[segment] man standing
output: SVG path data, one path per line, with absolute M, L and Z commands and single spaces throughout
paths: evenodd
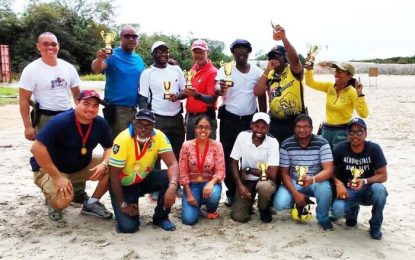
M 195 74 L 191 80 L 192 88 L 186 88 L 184 92 L 187 96 L 186 105 L 186 140 L 191 140 L 195 138 L 195 122 L 198 117 L 202 115 L 210 116 L 209 117 L 212 124 L 212 130 L 210 136 L 211 139 L 216 139 L 216 131 L 217 127 L 216 114 L 216 103 L 217 97 L 215 93 L 215 89 L 217 70 L 208 58 L 210 51 L 206 42 L 200 39 L 193 42 L 191 49 L 193 59 L 195 63 L 191 69 L 190 73 L 194 72 Z
M 333 211 L 336 217 L 346 217 L 346 225 L 351 227 L 356 226 L 359 209 L 359 205 L 372 205 L 372 217 L 369 221 L 370 227 L 369 233 L 371 238 L 379 240 L 382 238 L 381 226 L 383 221 L 383 211 L 388 193 L 382 183 L 387 181 L 387 162 L 380 146 L 377 144 L 366 140 L 367 134 L 367 129 L 366 124 L 363 119 L 355 118 L 348 124 L 348 141 L 340 143 L 334 148 L 335 181 L 337 198 L 333 204 Z M 354 178 L 352 173 L 357 171 L 362 175 L 356 177 L 354 182 L 351 180 Z
M 74 66 L 61 59 L 57 58 L 60 45 L 55 35 L 49 32 L 45 32 L 39 35 L 36 46 L 42 56 L 25 67 L 22 73 L 19 84 L 19 102 L 20 112 L 24 126 L 24 134 L 26 139 L 31 141 L 35 140 L 36 133 L 40 131 L 50 118 L 56 115 L 72 108 L 71 98 L 68 90 L 70 89 L 74 102 L 80 93 L 80 79 Z M 85 183 L 78 183 L 75 188 L 74 202 L 83 203 L 86 198 L 85 187 Z M 39 166 L 32 156 L 30 163 L 34 172 L 38 172 Z M 35 105 L 31 113 L 29 112 L 31 99 L 34 100 Z
M 280 144 L 287 138 L 294 134 L 293 127 L 294 120 L 297 115 L 305 112 L 305 108 L 303 94 L 303 87 L 302 83 L 303 77 L 303 68 L 296 51 L 287 38 L 285 33 L 285 29 L 281 27 L 279 30 L 282 36 L 282 41 L 284 46 L 278 45 L 271 50 L 268 54 L 268 65 L 255 87 L 255 95 L 259 96 L 264 95 L 267 89 L 270 101 L 269 108 L 269 112 L 271 116 L 271 124 L 270 133 L 275 136 Z
M 136 29 L 130 25 L 122 27 L 120 34 L 120 47 L 114 49 L 112 55 L 107 54 L 104 49 L 97 52 L 97 58 L 92 63 L 91 69 L 96 73 L 100 73 L 105 71 L 106 80 L 104 100 L 106 106 L 103 110 L 104 116 L 112 130 L 113 139 L 122 131 L 127 128 L 134 117 L 138 103 L 139 80 L 141 73 L 145 67 L 144 61 L 135 51 L 138 41 L 138 37 Z
M 312 120 L 308 115 L 300 114 L 294 121 L 295 127 L 294 131 L 295 135 L 288 138 L 282 143 L 280 151 L 280 169 L 283 185 L 280 186 L 274 198 L 274 206 L 277 211 L 292 209 L 294 201 L 297 208 L 301 208 L 307 205 L 308 197 L 315 197 L 317 201 L 316 216 L 319 223 L 324 230 L 333 230 L 333 226 L 330 222 L 328 213 L 332 202 L 332 190 L 329 181 L 333 174 L 333 162 L 331 150 L 327 141 L 322 137 L 312 134 Z M 305 177 L 299 178 L 300 167 L 308 173 Z
M 52 118 L 37 135 L 31 150 L 41 168 L 39 173 L 34 173 L 35 184 L 41 188 L 49 204 L 49 218 L 56 221 L 62 219 L 62 209 L 66 208 L 72 200 L 74 195 L 74 185 L 81 182 L 85 184 L 85 180 L 99 181 L 97 186 L 91 198 L 87 199 L 84 203 L 81 213 L 92 215 L 105 219 L 111 218 L 112 214 L 98 201 L 108 189 L 108 177 L 106 173 L 111 152 L 112 141 L 109 128 L 105 120 L 98 115 L 100 100 L 99 94 L 91 90 L 83 90 L 77 100 L 75 110 L 66 111 Z M 93 157 L 92 153 L 98 142 L 104 149 L 102 159 Z
M 159 130 L 154 128 L 156 119 L 153 113 L 147 109 L 142 109 L 136 114 L 135 118 L 129 128 L 120 133 L 114 141 L 113 149 L 109 164 L 111 165 L 110 179 L 111 187 L 110 191 L 112 203 L 117 223 L 117 231 L 124 233 L 133 233 L 137 231 L 140 224 L 138 199 L 146 194 L 154 192 L 159 192 L 157 203 L 153 217 L 153 224 L 159 226 L 165 230 L 170 231 L 175 230 L 175 225 L 169 220 L 168 215 L 176 197 L 176 193 L 178 173 L 178 164 L 167 137 Z M 155 162 L 160 157 L 167 166 L 167 170 L 154 169 Z
M 272 215 L 269 208 L 272 196 L 276 190 L 276 186 L 275 182 L 279 163 L 279 145 L 276 139 L 268 135 L 270 119 L 268 114 L 263 112 L 259 112 L 253 115 L 251 126 L 251 131 L 244 131 L 239 134 L 236 140 L 230 156 L 233 175 L 237 188 L 235 199 L 232 206 L 231 217 L 234 221 L 241 222 L 245 222 L 249 220 L 256 194 L 258 191 L 258 205 L 261 222 L 268 223 L 272 221 Z M 259 168 L 259 163 L 266 163 L 265 172 L 267 176 L 262 176 L 262 172 Z M 237 165 L 240 160 L 242 165 Z
M 185 80 L 182 71 L 179 66 L 168 64 L 169 56 L 169 50 L 167 44 L 161 41 L 157 41 L 152 45 L 151 52 L 154 60 L 154 64 L 143 72 L 140 79 L 140 91 L 139 104 L 140 108 L 147 108 L 154 112 L 156 119 L 156 123 L 155 127 L 163 132 L 168 138 L 172 146 L 176 159 L 179 158 L 180 150 L 185 138 L 184 125 L 182 113 L 182 104 L 180 100 L 186 97 L 183 93 L 185 85 Z
M 249 130 L 253 115 L 257 110 L 257 100 L 254 94 L 254 87 L 261 76 L 263 71 L 258 67 L 248 63 L 248 57 L 252 50 L 252 46 L 247 40 L 237 39 L 231 44 L 230 49 L 234 57 L 236 65 L 232 66 L 231 78 L 233 82 L 231 86 L 228 86 L 229 81 L 225 81 L 225 77 L 224 67 L 219 69 L 216 79 L 217 80 L 216 91 L 218 95 L 223 96 L 223 105 L 219 110 L 218 118 L 221 120 L 220 125 L 220 140 L 223 146 L 226 166 L 226 172 L 225 183 L 228 190 L 226 192 L 227 197 L 225 205 L 229 207 L 232 205 L 236 191 L 236 187 L 231 169 L 230 156 L 234 143 L 238 135 L 242 131 Z M 262 99 L 258 98 L 258 103 L 265 102 L 265 96 L 261 96 Z

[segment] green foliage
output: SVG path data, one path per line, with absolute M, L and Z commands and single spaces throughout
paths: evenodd
M 379 64 L 414 64 L 415 62 L 415 54 L 414 56 L 404 57 L 394 57 L 383 59 L 378 59 L 380 58 L 374 59 L 359 60 L 355 60 L 353 61 L 362 62 L 373 62 Z
M 105 74 L 99 73 L 101 74 L 88 74 L 80 76 L 81 80 L 84 81 L 105 81 Z
M 8 104 L 17 104 L 18 102 L 18 90 L 17 88 L 13 88 L 2 86 L 0 86 L 0 106 Z

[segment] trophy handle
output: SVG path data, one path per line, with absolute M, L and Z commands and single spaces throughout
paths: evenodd
M 116 32 L 114 31 L 112 31 L 111 34 L 112 36 L 112 40 L 114 40 L 116 36 Z

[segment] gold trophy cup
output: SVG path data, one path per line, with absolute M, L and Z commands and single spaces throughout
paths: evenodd
M 318 53 L 321 49 L 321 47 L 316 45 L 308 45 L 307 47 L 308 51 L 306 59 L 306 65 L 313 66 L 314 64 L 315 58 Z
M 104 52 L 108 54 L 111 54 L 112 52 L 112 42 L 114 41 L 116 34 L 114 31 L 112 31 L 105 33 L 105 31 L 101 31 L 101 35 L 103 40 L 105 44 L 105 48 L 103 48 Z
M 169 81 L 164 81 L 163 84 L 164 82 L 164 87 L 165 91 L 164 95 L 164 99 L 170 99 L 171 95 L 170 92 L 171 86 L 171 82 Z
M 188 89 L 194 89 L 192 85 L 192 80 L 196 73 L 194 70 L 187 71 L 185 70 L 182 72 L 184 72 L 184 76 L 186 80 L 185 88 Z
M 282 27 L 278 24 L 274 24 L 272 20 L 271 21 L 271 25 L 273 29 L 273 39 L 277 41 L 282 40 L 283 32 L 278 30 Z
M 297 184 L 301 185 L 302 187 L 304 184 L 303 177 L 305 177 L 307 175 L 308 171 L 308 167 L 306 166 L 298 166 L 298 164 L 295 168 L 297 173 L 299 177 L 298 176 Z
M 233 81 L 231 76 L 232 74 L 233 67 L 235 63 L 235 61 L 226 63 L 224 61 L 220 61 L 220 66 L 224 68 L 225 79 L 225 86 L 230 87 L 234 86 L 233 85 Z
M 267 171 L 268 167 L 268 163 L 266 162 L 259 162 L 258 161 L 257 166 L 261 171 L 260 181 L 264 181 L 268 180 Z
M 365 170 L 361 169 L 358 168 L 353 167 L 350 169 L 353 177 L 351 181 L 348 184 L 348 186 L 352 188 L 356 188 L 358 185 L 358 178 L 363 175 L 364 171 Z

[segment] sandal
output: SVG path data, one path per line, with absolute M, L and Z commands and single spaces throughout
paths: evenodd
M 173 223 L 168 219 L 164 219 L 159 222 L 153 221 L 153 224 L 162 228 L 163 230 L 168 231 L 175 231 L 176 229 L 176 227 L 174 223 Z
M 48 214 L 49 218 L 53 221 L 58 221 L 62 219 L 63 217 L 63 210 L 61 209 L 55 209 L 49 206 L 48 209 Z

